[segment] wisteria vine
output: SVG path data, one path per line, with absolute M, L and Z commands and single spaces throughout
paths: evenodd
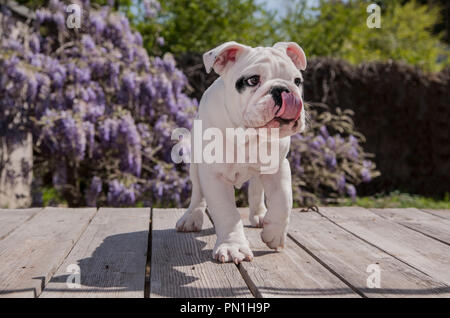
M 45 185 L 49 180 L 71 206 L 108 204 L 113 206 L 132 205 L 140 202 L 145 205 L 170 202 L 174 206 L 185 204 L 190 187 L 185 166 L 172 164 L 170 157 L 171 133 L 176 126 L 190 128 L 191 119 L 196 107 L 196 101 L 189 98 L 183 93 L 187 82 L 183 73 L 175 67 L 173 56 L 149 57 L 142 45 L 142 37 L 132 30 L 126 17 L 107 6 L 94 10 L 88 1 L 78 2 L 83 9 L 82 26 L 79 30 L 71 30 L 66 27 L 66 4 L 56 0 L 52 0 L 47 7 L 37 10 L 33 22 L 28 24 L 20 22 L 5 7 L 1 13 L 1 30 L 0 79 L 0 112 L 5 115 L 0 120 L 2 132 L 13 134 L 18 129 L 29 129 L 33 134 L 35 145 L 35 157 L 34 164 L 35 178 L 42 178 Z M 147 9 L 154 10 L 157 2 L 152 1 Z

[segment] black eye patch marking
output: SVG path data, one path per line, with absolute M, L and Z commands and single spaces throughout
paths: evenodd
M 237 80 L 235 85 L 236 89 L 239 93 L 242 93 L 245 87 L 245 77 L 241 76 L 243 77 L 241 77 Z
M 240 77 L 236 82 L 235 86 L 237 91 L 240 93 L 242 93 L 246 87 L 253 87 L 259 84 L 260 78 L 260 76 L 258 75 L 253 75 L 251 76 L 246 77 L 244 76 Z
M 303 80 L 300 78 L 295 78 L 294 82 L 296 86 L 301 86 L 299 85 L 303 84 Z

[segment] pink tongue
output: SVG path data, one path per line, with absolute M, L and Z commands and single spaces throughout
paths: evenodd
M 292 120 L 297 120 L 300 116 L 300 115 L 302 108 L 302 101 L 293 94 L 292 93 L 282 92 L 282 105 L 280 109 L 276 115 L 276 117 L 279 117 L 283 119 Z

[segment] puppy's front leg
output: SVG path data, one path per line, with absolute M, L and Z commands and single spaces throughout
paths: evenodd
M 248 242 L 244 234 L 243 224 L 235 204 L 234 187 L 221 180 L 216 172 L 205 165 L 200 165 L 198 170 L 201 184 L 208 207 L 211 216 L 215 227 L 217 238 L 215 246 L 213 250 L 213 258 L 222 262 L 229 262 L 233 261 L 237 264 L 245 260 L 251 261 L 253 258 L 253 254 L 250 249 Z
M 263 174 L 259 177 L 263 185 L 267 200 L 267 206 L 268 210 L 264 218 L 263 229 L 261 233 L 262 240 L 271 248 L 276 249 L 280 247 L 284 247 L 287 231 L 292 204 L 291 172 L 289 163 L 287 159 L 284 159 L 280 165 L 279 170 L 274 174 Z

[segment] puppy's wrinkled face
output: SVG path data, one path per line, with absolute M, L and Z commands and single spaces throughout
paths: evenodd
M 228 87 L 227 91 L 237 108 L 241 115 L 245 127 L 257 127 L 280 128 L 280 136 L 292 135 L 303 130 L 305 118 L 302 98 L 303 92 L 303 78 L 301 73 L 286 54 L 276 48 L 253 48 L 239 60 L 224 74 L 223 79 Z
M 230 54 L 233 56 L 224 56 L 224 68 L 220 70 L 221 76 L 225 84 L 227 94 L 226 99 L 227 105 L 232 105 L 234 113 L 238 113 L 241 120 L 240 125 L 246 128 L 258 128 L 262 127 L 271 128 L 279 128 L 279 137 L 285 137 L 303 131 L 305 126 L 305 113 L 303 102 L 303 79 L 300 69 L 306 68 L 306 59 L 300 47 L 299 57 L 289 51 L 289 43 L 282 43 L 286 45 L 275 47 L 260 47 L 254 48 L 246 47 Z

